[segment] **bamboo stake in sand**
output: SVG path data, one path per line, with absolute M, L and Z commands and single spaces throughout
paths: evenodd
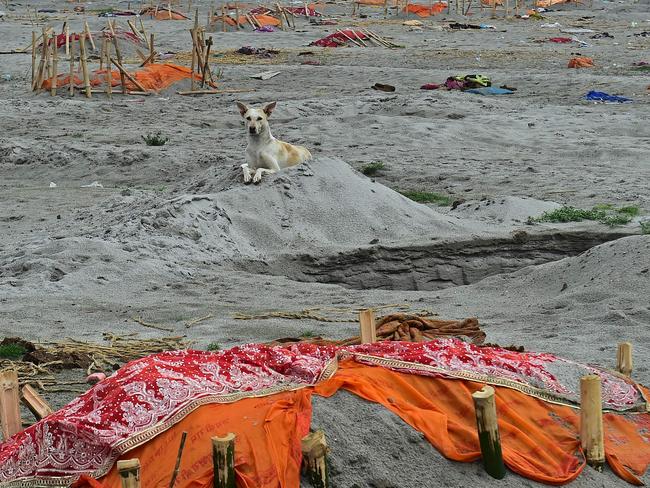
M 497 421 L 497 417 L 494 390 L 491 386 L 486 386 L 482 389 L 472 394 L 474 400 L 477 426 L 479 442 L 484 466 L 487 473 L 495 479 L 502 479 L 506 473 L 503 461 L 501 445 Z
M 139 459 L 135 458 L 136 459 L 122 460 L 117 461 L 117 468 L 122 484 L 122 488 L 140 488 L 140 463 Z
M 580 433 L 581 444 L 588 464 L 598 470 L 602 470 L 605 460 L 604 441 L 602 411 L 602 398 L 600 377 L 596 375 L 588 375 L 581 378 L 580 384 L 581 396 L 580 406 L 581 410 Z
M 222 25 L 222 32 L 226 32 L 226 13 L 225 6 L 222 5 L 221 9 Z
M 194 75 L 197 64 L 196 31 L 195 29 L 190 30 L 192 41 L 192 48 L 191 71 L 191 90 L 194 91 L 196 87 L 195 79 Z
M 32 31 L 32 54 L 31 75 L 31 80 L 32 86 L 34 85 L 34 81 L 36 76 L 36 35 L 35 31 Z
M 92 94 L 87 63 L 85 44 L 85 36 L 80 34 L 79 39 L 79 48 L 80 62 L 82 70 L 84 86 L 85 88 L 86 98 L 91 98 Z
M 361 344 L 376 342 L 376 338 L 375 317 L 373 309 L 367 309 L 363 310 L 359 313 L 360 330 Z
M 20 414 L 19 391 L 19 385 L 17 371 L 10 370 L 0 371 L 0 424 L 3 436 L 5 440 L 22 430 L 22 423 Z
M 69 59 L 70 66 L 69 71 L 69 95 L 74 96 L 75 81 L 74 80 L 74 63 L 75 49 L 76 43 L 71 43 Z
M 617 371 L 618 371 L 626 376 L 630 377 L 633 369 L 632 344 L 629 342 L 623 342 L 618 345 L 617 356 Z
M 183 431 L 182 434 L 178 452 L 174 471 L 170 483 L 169 488 L 173 488 L 180 469 L 181 460 L 187 435 L 187 432 Z
M 42 36 L 43 41 L 41 53 L 41 57 L 39 61 L 38 69 L 33 87 L 33 91 L 34 89 L 39 93 L 42 87 L 42 82 L 45 75 L 46 66 L 47 60 L 47 51 L 49 42 L 49 38 L 44 28 Z
M 65 31 L 65 52 L 66 56 L 69 56 L 70 52 L 70 40 L 69 27 L 66 22 Z
M 21 401 L 32 413 L 38 421 L 54 412 L 53 410 L 47 402 L 29 385 L 25 385 L 21 391 Z
M 235 445 L 235 434 L 229 433 L 224 437 L 211 437 L 214 477 L 213 488 L 236 488 L 235 479 L 234 461 Z
M 203 65 L 202 66 L 202 75 L 201 88 L 203 88 L 205 84 L 206 80 L 206 73 L 209 73 L 209 56 L 212 44 L 213 44 L 212 37 L 211 35 L 206 42 L 206 48 Z M 210 76 L 211 78 L 211 73 Z
M 111 56 L 110 61 L 119 69 L 121 77 L 125 77 L 135 85 L 138 89 L 146 94 L 147 90 L 123 67 L 121 63 L 113 58 Z M 126 85 L 123 81 L 123 94 L 127 94 Z
M 121 68 L 122 60 L 121 52 L 119 46 L 117 36 L 113 36 L 113 43 L 115 48 L 115 52 L 117 59 L 117 63 L 116 65 L 120 71 L 120 75 L 122 88 L 122 93 L 126 95 L 127 89 L 125 79 L 126 74 L 124 69 Z M 145 89 L 141 91 L 146 91 Z
M 52 71 L 51 88 L 50 92 L 51 96 L 55 96 L 57 92 L 58 76 L 58 51 L 57 44 L 55 36 L 52 51 Z
M 110 100 L 112 97 L 112 69 L 110 61 L 111 55 L 111 42 L 106 42 L 105 52 L 107 72 L 106 74 L 107 84 L 106 90 L 107 96 Z
M 301 448 L 303 456 L 303 463 L 309 483 L 316 488 L 328 488 L 329 484 L 329 476 L 326 459 L 328 448 L 323 430 L 320 430 L 309 434 L 301 440 Z
M 88 25 L 87 21 L 84 21 L 84 31 L 85 35 L 89 38 L 93 51 L 96 51 L 96 47 L 91 33 Z

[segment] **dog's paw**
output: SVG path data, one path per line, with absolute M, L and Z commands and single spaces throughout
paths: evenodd
M 248 173 L 244 173 L 243 178 L 244 183 L 246 184 L 250 184 L 252 179 L 251 176 L 251 174 L 247 172 Z
M 252 180 L 254 184 L 259 184 L 261 182 L 262 176 L 261 174 L 256 173 L 253 178 L 253 180 Z

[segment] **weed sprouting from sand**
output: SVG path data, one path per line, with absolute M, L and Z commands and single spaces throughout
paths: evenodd
M 640 222 L 640 225 L 642 234 L 646 235 L 650 235 L 650 221 L 642 221 L 644 222 Z
M 382 162 L 372 162 L 361 167 L 361 171 L 364 175 L 369 176 L 374 176 L 380 171 L 384 169 L 385 169 L 385 164 Z
M 553 222 L 557 223 L 578 222 L 585 220 L 597 221 L 604 224 L 611 226 L 625 225 L 631 221 L 633 217 L 639 215 L 640 209 L 635 206 L 627 206 L 616 209 L 612 204 L 599 204 L 590 209 L 582 209 L 571 206 L 564 206 L 554 210 L 546 212 L 537 218 L 528 218 L 529 223 L 542 222 Z
M 415 190 L 399 190 L 399 193 L 412 200 L 419 203 L 432 203 L 436 204 L 440 206 L 447 206 L 452 204 L 452 198 L 448 196 L 432 192 L 423 191 Z
M 141 136 L 147 146 L 162 146 L 166 144 L 169 140 L 169 138 L 162 136 L 160 132 L 155 133 L 157 134 L 149 134 L 145 136 Z
M 12 344 L 8 344 L 0 345 L 0 358 L 5 359 L 11 359 L 13 360 L 22 358 L 27 351 L 22 345 L 18 344 Z
M 316 336 L 316 334 L 314 331 L 310 330 L 304 330 L 300 335 L 301 338 L 311 338 Z
M 212 342 L 208 344 L 206 349 L 209 351 L 219 351 L 221 348 L 220 344 L 219 344 L 216 342 Z

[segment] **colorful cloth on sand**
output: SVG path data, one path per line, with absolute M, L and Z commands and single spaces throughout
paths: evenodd
M 620 96 L 612 95 L 602 92 L 595 91 L 591 90 L 583 98 L 588 101 L 591 101 L 605 103 L 631 103 L 632 99 Z
M 131 362 L 62 409 L 12 437 L 0 446 L 0 487 L 23 483 L 59 485 L 69 483 L 83 474 L 99 477 L 105 474 L 121 454 L 146 442 L 175 424 L 201 405 L 212 403 L 228 403 L 243 399 L 298 389 L 316 384 L 334 375 L 338 357 L 418 375 L 461 379 L 503 386 L 555 403 L 576 405 L 579 399 L 579 378 L 586 374 L 598 374 L 602 379 L 604 408 L 614 411 L 645 410 L 646 402 L 638 386 L 630 380 L 599 369 L 565 360 L 549 354 L 515 352 L 493 347 L 478 347 L 456 339 L 440 339 L 427 342 L 381 342 L 341 348 L 308 344 L 296 344 L 288 347 L 256 345 L 248 345 L 217 353 L 201 351 L 180 351 L 161 353 Z
M 355 41 L 364 40 L 368 39 L 368 37 L 365 33 L 351 29 L 343 30 L 336 32 L 316 41 L 310 43 L 310 46 L 329 47 L 337 47 L 347 45 L 351 39 Z

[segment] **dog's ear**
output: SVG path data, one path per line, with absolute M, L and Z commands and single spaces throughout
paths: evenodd
M 274 101 L 265 106 L 263 109 L 263 110 L 267 116 L 269 118 L 275 108 L 277 103 L 278 102 Z
M 238 101 L 236 103 L 239 109 L 242 118 L 249 109 L 246 105 Z

